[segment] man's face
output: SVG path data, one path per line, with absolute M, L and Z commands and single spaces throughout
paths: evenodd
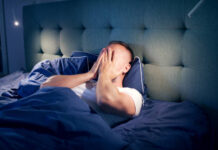
M 105 48 L 112 51 L 112 56 L 113 54 L 112 58 L 115 63 L 115 70 L 116 70 L 120 72 L 120 70 L 125 70 L 125 68 L 128 64 L 129 67 L 129 63 L 131 60 L 131 55 L 129 51 L 123 46 L 119 44 L 111 44 L 106 47 Z

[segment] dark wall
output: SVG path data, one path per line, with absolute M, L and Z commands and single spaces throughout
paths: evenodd
M 3 0 L 0 0 L 0 76 L 1 76 L 6 73 L 7 73 L 7 57 L 1 57 L 4 56 L 8 56 L 4 53 L 6 52 L 4 39 L 5 32 L 3 31 L 5 31 L 4 28 L 4 13 Z
M 0 37 L 0 73 L 4 71 L 3 70 L 2 68 L 3 68 L 2 64 L 2 60 L 1 47 L 1 35 Z
M 4 5 L 5 23 L 5 28 L 6 26 L 5 33 L 6 36 L 4 37 L 6 41 L 7 49 L 7 55 L 9 56 L 2 56 L 4 57 L 8 57 L 8 67 L 9 73 L 11 73 L 21 68 L 25 68 L 26 65 L 25 62 L 24 46 L 23 35 L 22 12 L 23 6 L 31 4 L 44 3 L 56 1 L 65 1 L 63 0 L 2 0 L 0 1 L 4 1 Z M 14 21 L 16 20 L 21 24 L 18 26 L 14 26 Z
M 22 23 L 22 10 L 20 5 L 19 0 L 16 1 L 12 0 L 4 0 L 5 27 L 5 37 L 7 51 L 8 57 L 8 63 L 9 73 L 13 72 L 25 66 L 24 54 L 23 49 L 23 37 L 22 35 L 23 31 L 22 24 L 20 24 L 21 25 L 17 27 L 13 24 L 15 20 L 17 20 L 21 23 Z M 7 56 L 2 56 L 5 57 Z

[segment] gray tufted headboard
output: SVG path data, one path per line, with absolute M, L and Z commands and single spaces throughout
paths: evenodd
M 98 53 L 98 49 L 105 47 L 110 40 L 122 40 L 130 44 L 134 51 L 134 53 L 140 57 L 144 66 L 145 79 L 148 89 L 148 97 L 155 99 L 174 101 L 181 101 L 186 100 L 191 101 L 203 107 L 210 116 L 213 123 L 218 127 L 218 100 L 217 96 L 218 90 L 218 71 L 217 67 L 218 49 L 218 0 L 206 0 L 202 6 L 189 18 L 187 14 L 199 0 L 72 0 L 68 1 L 43 4 L 25 6 L 23 10 L 25 51 L 27 68 L 29 70 L 38 62 L 44 59 L 52 59 L 62 57 L 68 57 L 74 51 L 84 51 L 94 53 Z M 218 131 L 216 128 L 216 136 Z

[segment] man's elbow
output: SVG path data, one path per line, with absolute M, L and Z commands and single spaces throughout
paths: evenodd
M 97 97 L 97 103 L 100 108 L 106 112 L 118 114 L 124 116 L 133 117 L 135 114 L 135 109 L 133 108 L 128 108 L 130 107 L 126 108 L 121 106 L 122 105 L 121 103 L 119 107 L 115 106 L 112 105 L 113 102 L 109 99 L 105 98 L 100 98 L 98 99 Z
M 58 76 L 59 75 L 56 75 L 52 76 L 48 78 L 42 83 L 41 82 L 40 88 L 43 88 L 49 86 L 60 86 L 60 83 L 59 85 L 56 83 L 59 83 L 55 81 Z
M 104 107 L 110 105 L 111 102 L 110 101 L 107 97 L 103 96 L 97 96 L 97 103 L 99 107 Z
M 133 117 L 135 114 L 135 110 L 130 109 L 129 108 L 126 112 L 127 115 Z

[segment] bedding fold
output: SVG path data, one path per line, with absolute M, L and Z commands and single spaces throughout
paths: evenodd
M 46 87 L 27 97 L 10 104 L 4 106 L 0 108 L 0 147 L 3 149 L 45 149 L 89 149 L 102 149 L 111 150 L 122 149 L 127 144 L 116 134 L 111 131 L 111 129 L 103 119 L 90 109 L 87 104 L 77 97 L 75 93 L 68 88 L 52 87 Z

